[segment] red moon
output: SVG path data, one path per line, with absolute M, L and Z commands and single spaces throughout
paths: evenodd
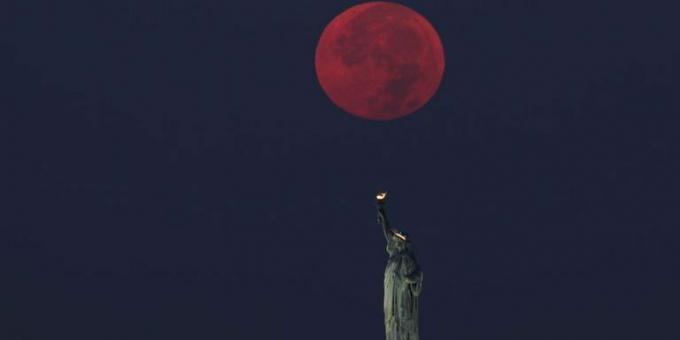
M 405 6 L 388 2 L 377 1 L 360 4 L 347 9 L 332 20 L 323 31 L 316 49 L 315 60 L 316 73 L 321 86 L 330 99 L 338 106 L 349 113 L 366 119 L 383 121 L 396 119 L 412 113 L 426 104 L 436 92 L 443 76 L 445 60 L 443 48 L 438 34 L 431 24 L 420 14 Z

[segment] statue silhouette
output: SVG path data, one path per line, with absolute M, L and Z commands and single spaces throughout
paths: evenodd
M 385 270 L 384 285 L 384 309 L 386 340 L 418 340 L 418 299 L 422 290 L 423 274 L 413 252 L 410 239 L 403 233 L 392 228 L 388 221 L 385 209 L 386 193 L 380 193 L 376 196 L 377 200 L 378 222 L 382 225 L 387 244 L 386 250 L 389 256 L 388 262 Z

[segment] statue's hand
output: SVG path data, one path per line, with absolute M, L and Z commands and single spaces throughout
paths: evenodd
M 420 277 L 420 274 L 418 273 L 412 273 L 411 275 L 406 275 L 404 278 L 406 283 L 413 284 L 417 283 Z
M 376 202 L 380 205 L 381 205 L 385 204 L 387 197 L 387 192 L 380 192 L 376 194 Z

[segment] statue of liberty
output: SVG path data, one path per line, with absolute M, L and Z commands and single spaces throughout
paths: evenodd
M 387 244 L 386 248 L 389 258 L 385 271 L 384 284 L 384 301 L 383 305 L 385 321 L 386 340 L 419 340 L 418 325 L 418 299 L 422 290 L 423 274 L 412 250 L 410 239 L 403 233 L 392 228 L 388 221 L 385 211 L 386 193 L 382 192 L 377 195 L 378 222 L 382 225 Z

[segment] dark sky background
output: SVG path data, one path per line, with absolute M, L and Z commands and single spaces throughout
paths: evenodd
M 680 273 L 678 193 L 680 162 L 675 141 L 680 119 L 680 49 L 676 8 L 643 2 L 609 1 L 402 1 L 429 19 L 439 32 L 446 52 L 446 72 L 438 93 L 420 112 L 392 122 L 372 122 L 348 115 L 333 105 L 319 87 L 314 70 L 314 49 L 324 25 L 355 1 L 12 1 L 0 3 L 1 126 L 4 211 L 0 228 L 0 339 L 383 339 L 382 282 L 387 254 L 372 200 L 377 189 L 390 190 L 389 212 L 394 225 L 410 234 L 425 275 L 421 299 L 421 339 L 679 339 Z

